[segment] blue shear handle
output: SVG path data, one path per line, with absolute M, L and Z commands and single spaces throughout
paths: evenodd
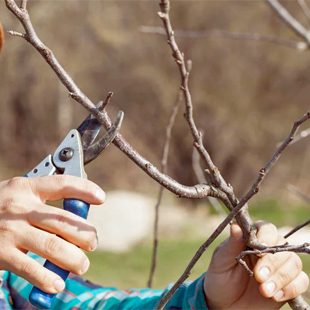
M 56 294 L 50 294 L 43 291 L 35 287 L 34 286 L 29 296 L 29 300 L 31 304 L 40 309 L 49 309 L 51 306 Z M 81 217 L 85 219 L 87 218 L 89 208 L 89 204 L 86 203 L 80 200 L 74 199 L 65 199 L 63 203 L 64 209 Z M 57 274 L 65 281 L 69 275 L 69 271 L 67 271 L 61 268 L 47 260 L 44 265 L 44 267 L 52 271 Z
M 79 216 L 85 219 L 87 218 L 89 209 L 89 204 L 88 204 L 83 201 L 75 199 L 65 199 L 63 203 L 64 210 L 66 210 Z

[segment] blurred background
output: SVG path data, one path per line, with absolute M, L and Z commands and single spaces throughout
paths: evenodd
M 178 69 L 172 57 L 165 36 L 141 32 L 141 26 L 163 26 L 156 13 L 159 9 L 157 1 L 29 1 L 28 7 L 35 29 L 44 43 L 51 48 L 58 59 L 84 93 L 95 103 L 105 98 L 109 91 L 113 91 L 114 95 L 107 109 L 113 119 L 119 110 L 124 110 L 125 116 L 121 133 L 139 153 L 160 168 L 162 146 L 171 109 L 177 97 L 180 81 Z M 177 39 L 180 48 L 193 63 L 190 79 L 190 86 L 194 107 L 194 114 L 198 127 L 205 132 L 204 142 L 214 161 L 227 181 L 231 183 L 239 198 L 248 190 L 258 174 L 259 169 L 265 165 L 275 150 L 277 144 L 285 139 L 295 121 L 309 110 L 310 76 L 309 72 L 310 58 L 309 51 L 301 52 L 291 48 L 264 42 L 229 40 L 224 38 L 195 38 L 181 37 Z M 2 179 L 25 174 L 48 154 L 53 152 L 69 129 L 76 127 L 88 113 L 68 96 L 67 91 L 37 52 L 25 40 L 7 35 L 0 62 L 0 174 Z M 172 1 L 171 15 L 172 24 L 175 30 L 202 31 L 215 29 L 273 35 L 280 38 L 298 41 L 298 37 L 261 1 Z M 309 217 L 309 206 L 286 189 L 289 182 L 307 194 L 310 188 L 310 138 L 305 138 L 290 147 L 283 155 L 266 179 L 259 194 L 253 200 L 251 211 L 255 218 L 264 218 L 280 225 L 296 225 Z M 87 167 L 88 177 L 108 191 L 133 191 L 156 199 L 158 185 L 139 169 L 115 147 L 111 146 L 103 155 Z M 186 186 L 198 183 L 192 168 L 192 138 L 184 119 L 182 106 L 173 129 L 169 159 L 169 175 Z M 175 199 L 169 192 L 164 194 L 169 203 L 181 205 L 192 212 L 208 214 L 206 202 Z M 21 25 L 0 1 L 0 19 L 5 30 L 22 31 Z M 296 1 L 283 3 L 295 17 L 307 27 L 307 21 Z M 179 232 L 173 236 L 183 241 L 190 235 L 189 231 Z M 303 129 L 310 127 L 306 122 Z M 202 205 L 203 211 L 196 211 Z

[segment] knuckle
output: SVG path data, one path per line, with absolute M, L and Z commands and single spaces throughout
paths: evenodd
M 60 251 L 61 246 L 60 243 L 61 243 L 59 238 L 53 235 L 50 236 L 46 238 L 48 239 L 45 240 L 44 249 L 45 253 L 49 256 L 50 256 L 59 251 Z
M 281 287 L 285 286 L 287 284 L 291 281 L 291 276 L 290 272 L 282 270 L 282 272 L 278 273 L 277 278 L 278 276 L 278 281 Z
M 34 268 L 34 263 L 33 265 L 31 261 L 27 261 L 20 264 L 20 272 L 23 274 L 35 276 L 37 272 L 36 268 Z
M 277 255 L 271 254 L 267 254 L 264 256 L 259 260 L 261 266 L 262 265 L 267 265 L 271 271 L 273 273 L 276 269 L 277 263 L 278 265 L 278 260 Z
M 66 189 L 69 185 L 69 178 L 65 175 L 58 175 L 54 177 L 54 181 L 57 185 L 57 187 L 64 189 Z
M 66 227 L 68 223 L 67 216 L 66 218 L 65 214 L 61 213 L 58 213 L 54 215 L 54 216 L 56 223 L 58 232 L 59 231 L 65 230 L 65 225 Z
M 24 188 L 25 186 L 29 181 L 27 178 L 23 177 L 15 177 L 11 179 L 7 182 L 7 187 L 10 189 L 16 190 L 16 188 Z
M 12 197 L 5 199 L 1 206 L 1 213 L 5 214 L 7 217 L 7 219 L 12 216 L 16 216 L 16 214 L 25 214 L 26 210 L 27 210 L 27 206 L 22 202 L 18 199 L 13 196 L 14 197 Z
M 3 203 L 3 204 L 1 208 L 3 210 L 1 210 L 3 214 L 9 214 L 14 213 L 14 209 L 16 208 L 17 204 L 18 204 L 16 199 L 14 198 L 10 198 L 6 199 Z
M 14 231 L 14 226 L 11 221 L 7 220 L 1 220 L 0 223 L 0 231 L 3 233 L 10 232 Z
M 293 254 L 291 258 L 292 261 L 295 269 L 301 271 L 303 266 L 302 262 L 299 256 L 295 254 Z

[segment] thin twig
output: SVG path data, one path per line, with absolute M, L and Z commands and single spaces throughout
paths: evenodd
M 180 50 L 175 39 L 174 32 L 171 25 L 169 13 L 170 11 L 170 4 L 169 0 L 161 0 L 160 3 L 161 12 L 157 13 L 163 22 L 167 37 L 167 42 L 172 50 L 172 54 L 179 69 L 181 77 L 181 84 L 180 88 L 183 93 L 186 110 L 185 117 L 188 123 L 190 131 L 194 140 L 194 145 L 206 164 L 211 173 L 212 182 L 215 186 L 226 194 L 230 201 L 233 206 L 234 206 L 239 202 L 234 194 L 232 189 L 226 182 L 221 175 L 218 169 L 214 164 L 209 154 L 205 148 L 203 144 L 202 137 L 195 123 L 193 115 L 193 107 L 191 95 L 189 88 L 189 72 L 187 69 L 185 60 L 184 55 Z
M 245 256 L 255 254 L 253 255 L 272 254 L 283 252 L 288 252 L 303 253 L 310 254 L 310 248 L 309 250 L 310 243 L 304 243 L 300 245 L 291 245 L 287 243 L 284 243 L 286 244 L 275 246 L 271 246 L 261 250 L 247 250 L 242 252 L 237 258 L 237 260 L 244 258 Z
M 267 35 L 263 35 L 256 33 L 236 32 L 232 32 L 223 30 L 213 29 L 214 30 L 192 31 L 187 31 L 175 30 L 175 37 L 183 37 L 195 39 L 198 38 L 215 38 L 213 37 L 221 38 L 225 38 L 233 40 L 246 41 L 255 41 L 271 43 L 298 50 L 303 51 L 309 48 L 305 42 L 301 42 L 289 40 L 282 39 L 275 36 Z M 153 26 L 140 26 L 139 30 L 144 33 L 151 33 L 155 34 L 166 35 L 165 27 Z M 300 0 L 298 1 L 304 1 Z
M 310 203 L 310 197 L 309 197 L 303 193 L 295 187 L 293 185 L 289 184 L 288 183 L 287 187 L 289 190 L 290 191 L 308 203 Z M 286 238 L 287 238 L 295 233 L 304 227 L 310 224 L 310 220 L 307 220 L 307 221 L 299 225 L 294 228 L 283 237 Z
M 304 227 L 310 224 L 310 220 L 307 220 L 307 221 L 302 224 L 301 224 L 297 226 L 284 236 L 284 238 L 288 238 L 289 237 Z
M 158 199 L 155 208 L 154 232 L 153 248 L 153 252 L 150 273 L 148 283 L 148 287 L 152 287 L 153 280 L 157 265 L 158 250 L 159 236 L 159 215 L 160 207 L 162 200 L 164 187 L 160 186 L 159 190 Z M 162 151 L 161 170 L 162 173 L 167 174 L 167 164 L 168 160 L 169 148 L 171 138 L 171 134 L 172 130 L 179 107 L 182 101 L 182 94 L 180 90 L 177 97 L 177 98 L 174 104 L 170 115 L 169 122 L 166 128 L 166 134 L 164 144 Z
M 303 139 L 310 135 L 310 128 L 307 128 L 307 129 L 300 131 L 300 133 L 296 135 L 293 141 L 292 141 L 290 145 L 295 144 L 297 142 L 298 142 Z M 278 142 L 276 146 L 278 147 L 280 146 L 282 142 L 279 143 Z
M 200 162 L 200 157 L 198 152 L 196 148 L 193 148 L 192 159 L 192 164 L 193 170 L 197 179 L 200 184 L 207 183 L 207 180 L 201 167 Z M 224 219 L 227 215 L 224 211 L 222 206 L 216 198 L 211 197 L 207 197 L 208 200 L 210 204 L 219 215 L 221 219 Z
M 288 252 L 303 253 L 310 254 L 310 248 L 309 250 L 310 243 L 305 243 L 301 245 L 290 245 L 286 242 L 285 244 L 277 246 L 265 247 L 265 249 L 257 250 L 248 250 L 244 251 L 237 256 L 236 259 L 246 270 L 249 275 L 249 276 L 253 276 L 254 274 L 252 270 L 248 267 L 246 263 L 243 259 L 245 256 L 252 255 L 273 254 L 283 252 Z
M 239 202 L 231 186 L 226 183 L 219 170 L 214 164 L 209 154 L 203 145 L 202 136 L 195 123 L 193 115 L 193 107 L 191 95 L 189 88 L 189 73 L 186 65 L 184 56 L 181 52 L 176 42 L 173 29 L 170 20 L 169 12 L 170 12 L 170 0 L 160 0 L 160 6 L 161 10 L 158 14 L 162 21 L 163 22 L 167 37 L 167 42 L 172 50 L 172 54 L 179 69 L 181 80 L 181 84 L 180 88 L 183 93 L 186 111 L 185 116 L 194 141 L 194 145 L 205 163 L 210 173 L 212 183 L 216 189 L 217 193 L 222 193 L 221 200 L 229 210 L 235 207 Z M 244 233 L 244 237 L 246 241 L 252 240 L 253 243 L 256 238 L 256 228 L 248 212 L 248 206 L 246 205 L 241 212 L 237 214 L 236 219 L 240 226 L 241 226 Z
M 25 35 L 19 32 L 15 31 L 8 31 L 9 34 L 13 36 L 20 37 L 24 39 L 26 39 Z
M 20 10 L 21 9 L 22 10 L 26 10 L 28 0 L 21 0 Z
M 109 92 L 106 98 L 98 108 L 98 109 L 100 112 L 104 112 L 104 111 L 106 107 L 109 103 L 113 95 L 113 92 Z
M 180 89 L 182 90 L 186 107 L 186 112 L 185 116 L 189 126 L 193 138 L 197 145 L 198 150 L 210 170 L 216 169 L 216 168 L 211 159 L 210 156 L 204 147 L 202 143 L 201 135 L 196 126 L 193 117 L 193 109 L 192 100 L 188 85 L 189 73 L 187 70 L 185 61 L 183 53 L 179 49 L 174 36 L 174 32 L 171 25 L 169 13 L 170 9 L 170 2 L 167 0 L 162 0 L 160 3 L 161 10 L 158 14 L 163 22 L 166 32 L 167 37 L 167 41 L 173 53 L 173 56 L 178 66 L 180 72 L 181 78 L 181 84 Z
M 310 23 L 310 11 L 309 7 L 306 2 L 305 0 L 297 0 L 297 1 L 301 8 L 309 23 Z
M 245 196 L 251 196 L 251 197 L 256 194 L 259 190 L 261 184 L 264 179 L 270 170 L 274 165 L 280 157 L 283 152 L 290 144 L 294 139 L 298 130 L 302 124 L 310 118 L 310 111 L 308 111 L 308 112 L 295 122 L 288 136 L 282 143 L 276 151 L 272 156 L 267 164 L 261 169 L 257 178 L 251 188 Z
M 305 40 L 309 47 L 310 45 L 310 34 L 308 30 L 298 21 L 280 4 L 278 0 L 265 0 L 266 2 L 272 9 L 281 19 L 286 25 L 290 28 L 299 36 Z
M 296 195 L 300 198 L 304 200 L 305 201 L 310 204 L 310 197 L 306 195 L 299 190 L 291 184 L 288 184 L 287 187 L 288 190 Z

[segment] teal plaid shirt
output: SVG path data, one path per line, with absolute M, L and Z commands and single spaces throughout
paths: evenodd
M 164 290 L 139 289 L 119 290 L 113 287 L 104 287 L 92 284 L 84 280 L 80 277 L 70 274 L 66 282 L 66 286 L 65 290 L 57 295 L 52 305 L 51 310 L 111 310 L 121 310 L 134 309 L 147 310 L 154 309 L 163 295 L 171 288 L 171 285 Z M 6 271 L 3 276 L 2 297 L 0 300 L 0 310 L 24 309 L 31 310 L 35 309 L 28 301 L 28 297 L 32 287 L 28 282 L 12 273 Z M 203 276 L 193 282 L 185 281 L 166 306 L 165 309 L 175 310 L 182 309 L 200 310 L 207 309 L 203 291 Z M 40 257 L 34 256 L 35 259 L 42 260 Z

